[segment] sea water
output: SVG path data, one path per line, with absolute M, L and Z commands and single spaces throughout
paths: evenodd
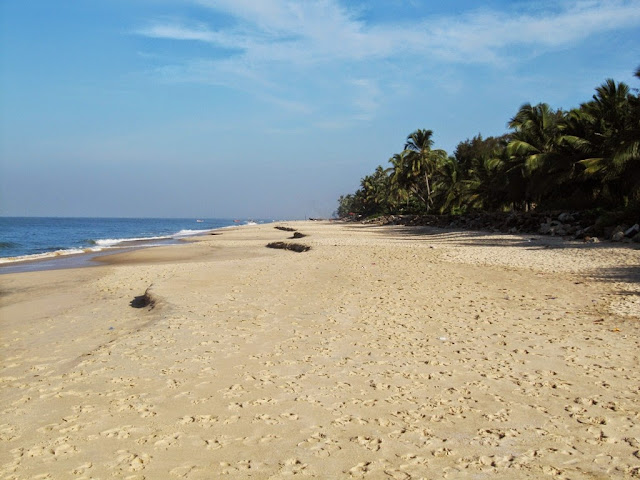
M 255 222 L 247 220 L 219 219 L 116 218 L 0 217 L 0 273 L 8 273 L 7 267 L 12 267 L 10 271 L 16 271 L 16 266 L 26 261 L 39 261 L 17 270 L 36 270 L 68 266 L 68 261 L 64 265 L 58 261 L 64 258 L 76 258 L 82 254 L 114 252 L 125 249 L 176 243 L 182 238 L 206 233 L 210 230 Z M 74 266 L 78 263 L 76 259 Z

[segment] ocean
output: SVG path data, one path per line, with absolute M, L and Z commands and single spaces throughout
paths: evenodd
M 265 223 L 261 221 L 222 219 L 108 218 L 9 217 L 8 217 L 0 217 L 0 273 L 4 273 L 86 265 L 96 255 L 115 252 L 127 249 L 177 243 L 181 238 L 205 233 L 213 229 L 252 223 Z

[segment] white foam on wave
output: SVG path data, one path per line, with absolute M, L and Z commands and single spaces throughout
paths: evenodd
M 0 264 L 51 259 L 62 256 L 82 254 L 85 253 L 95 253 L 107 250 L 126 248 L 131 246 L 130 243 L 139 242 L 150 242 L 143 245 L 147 247 L 164 245 L 156 242 L 159 240 L 168 240 L 191 236 L 204 234 L 211 231 L 211 229 L 196 230 L 190 229 L 184 229 L 170 235 L 147 237 L 119 238 L 113 238 L 99 239 L 92 242 L 94 246 L 82 248 L 72 248 L 64 249 L 48 252 L 10 257 L 0 257 Z
M 203 234 L 210 231 L 210 229 L 199 230 L 185 229 L 170 235 L 161 236 L 145 237 L 122 238 L 104 239 L 99 239 L 94 242 L 97 246 L 104 247 L 110 247 L 126 243 L 137 242 L 143 242 L 161 240 L 166 240 L 195 235 Z
M 82 254 L 91 251 L 97 251 L 101 250 L 74 248 L 64 249 L 36 254 L 25 255 L 12 257 L 0 257 L 0 264 L 27 261 L 41 260 L 45 259 L 54 258 L 62 256 Z
M 158 236 L 154 237 L 147 237 L 127 238 L 103 239 L 95 240 L 95 245 L 102 247 L 110 247 L 124 243 L 135 242 L 147 241 L 168 239 L 173 238 L 170 236 Z
M 197 230 L 187 229 L 183 229 L 185 230 L 181 230 L 173 235 L 174 238 L 179 237 L 188 236 L 192 236 L 206 233 L 210 231 L 212 229 Z

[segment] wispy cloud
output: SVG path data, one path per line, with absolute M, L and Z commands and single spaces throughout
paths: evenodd
M 500 56 L 500 50 L 513 46 L 562 47 L 600 32 L 629 27 L 640 26 L 640 1 L 607 1 L 585 0 L 559 3 L 559 10 L 524 13 L 477 10 L 454 17 L 426 17 L 417 21 L 379 25 L 369 25 L 357 19 L 357 11 L 351 12 L 334 0 L 318 0 L 301 3 L 288 0 L 265 0 L 258 2 L 246 0 L 196 0 L 199 4 L 235 17 L 239 23 L 239 27 L 217 31 L 202 23 L 189 24 L 166 20 L 157 21 L 137 30 L 138 34 L 155 38 L 199 41 L 242 50 L 245 55 L 264 61 L 293 60 L 321 61 L 360 60 L 391 57 L 404 54 L 436 55 L 453 62 L 491 62 Z
M 198 5 L 235 18 L 234 26 L 215 30 L 205 23 L 160 19 L 136 30 L 137 34 L 156 39 L 200 42 L 231 50 L 224 57 L 212 59 L 189 58 L 160 70 L 165 78 L 220 84 L 255 91 L 277 103 L 297 105 L 294 109 L 308 114 L 309 108 L 288 97 L 292 92 L 304 96 L 303 90 L 311 91 L 310 97 L 324 98 L 317 93 L 343 91 L 351 95 L 344 103 L 357 110 L 353 118 L 363 120 L 372 119 L 378 106 L 377 101 L 394 81 L 385 74 L 388 65 L 400 62 L 419 72 L 436 64 L 481 64 L 503 66 L 515 61 L 514 49 L 518 49 L 519 57 L 526 57 L 576 44 L 595 34 L 613 30 L 640 26 L 640 0 L 587 0 L 558 2 L 553 9 L 502 12 L 483 10 L 471 11 L 455 17 L 426 17 L 393 23 L 368 23 L 361 19 L 359 11 L 350 9 L 338 0 L 311 0 L 304 2 L 289 0 L 193 0 Z M 315 79 L 321 74 L 335 83 L 328 87 Z M 354 96 L 353 86 L 360 87 Z
M 525 48 L 533 48 L 543 51 L 570 46 L 595 34 L 618 29 L 640 26 L 640 2 L 635 1 L 631 2 L 578 1 L 560 3 L 560 12 L 541 11 L 516 15 L 510 12 L 484 12 L 469 13 L 457 18 L 441 18 L 435 27 L 429 29 L 431 52 L 450 62 L 465 62 L 496 63 L 504 60 L 505 52 L 512 47 Z
M 176 23 L 162 23 L 156 22 L 146 27 L 141 28 L 136 31 L 139 35 L 155 38 L 178 40 L 193 40 L 207 42 L 216 43 L 219 36 L 212 32 L 203 24 L 197 25 L 187 26 Z

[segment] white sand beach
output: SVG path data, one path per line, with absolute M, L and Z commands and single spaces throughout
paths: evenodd
M 0 388 L 0 479 L 138 479 L 283 478 L 287 477 L 391 479 L 448 478 L 640 479 L 640 250 L 617 244 L 582 244 L 554 238 L 320 222 L 280 222 L 308 236 L 295 240 L 272 224 L 225 229 L 180 246 L 159 247 L 106 257 L 102 267 L 0 275 Z M 300 253 L 264 247 L 275 240 L 311 245 L 311 251 Z M 130 305 L 147 291 L 151 304 L 136 309 Z

